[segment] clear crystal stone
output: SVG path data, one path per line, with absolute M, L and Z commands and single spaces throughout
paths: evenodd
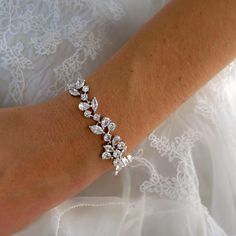
M 108 124 L 108 128 L 110 131 L 114 131 L 116 127 L 116 124 L 114 122 L 110 122 L 109 126 Z
M 89 104 L 85 102 L 81 102 L 81 104 L 80 102 L 78 106 L 81 111 L 83 111 L 87 110 L 90 106 Z
M 135 158 L 133 156 L 129 155 L 126 156 L 126 157 L 130 163 L 131 162 L 133 162 L 131 161 Z
M 80 95 L 79 91 L 75 88 L 70 88 L 69 90 L 69 94 L 73 96 L 79 96 Z
M 81 94 L 81 99 L 82 101 L 86 101 L 88 98 L 88 94 L 84 93 L 85 94 Z
M 111 134 L 107 133 L 103 135 L 105 136 L 103 137 L 104 141 L 109 142 L 111 139 Z
M 92 113 L 91 111 L 87 110 L 84 111 L 84 115 L 86 118 L 90 118 Z
M 83 79 L 78 79 L 75 84 L 76 89 L 79 89 L 83 87 L 85 82 Z
M 82 88 L 83 93 L 84 92 L 88 92 L 89 90 L 89 86 L 88 85 L 84 85 Z
M 101 129 L 103 128 L 97 125 L 90 125 L 89 127 L 91 131 L 95 134 L 99 135 L 104 133 L 103 129 Z
M 109 152 L 113 152 L 114 149 L 113 148 L 111 145 L 105 145 L 103 146 L 106 151 Z
M 122 141 L 117 144 L 117 148 L 121 150 L 125 150 L 126 148 L 126 144 Z
M 115 170 L 114 174 L 117 175 L 118 175 L 118 174 L 121 170 L 123 167 L 123 162 L 118 158 L 113 160 L 113 165 L 115 166 Z
M 113 164 L 116 166 L 120 164 L 120 160 L 118 158 L 113 160 Z
M 101 124 L 103 128 L 107 127 L 110 123 L 111 122 L 110 118 L 106 117 L 104 117 L 101 122 Z
M 129 162 L 127 158 L 125 157 L 121 157 L 121 161 L 122 161 L 124 166 L 127 166 Z
M 119 158 L 121 155 L 121 151 L 119 150 L 115 150 L 113 153 L 113 157 L 115 158 Z
M 113 159 L 113 161 L 114 166 L 118 167 L 117 166 L 121 168 L 123 167 L 123 162 L 118 158 L 117 158 Z
M 102 159 L 110 159 L 111 157 L 111 153 L 110 153 L 106 151 L 102 153 Z
M 113 137 L 115 138 L 112 139 L 112 143 L 113 147 L 118 144 L 118 143 L 121 139 L 120 136 L 117 135 Z
M 96 113 L 96 114 L 93 115 L 93 119 L 96 121 L 100 121 L 100 119 L 101 115 Z
M 97 97 L 94 97 L 91 102 L 91 106 L 94 112 L 96 112 L 96 111 L 98 107 L 98 102 L 96 98 Z

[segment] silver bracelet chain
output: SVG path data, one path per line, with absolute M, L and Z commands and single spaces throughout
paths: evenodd
M 128 165 L 134 158 L 130 155 L 125 155 L 125 150 L 126 152 L 127 147 L 124 141 L 118 135 L 112 136 L 111 132 L 115 130 L 116 125 L 111 119 L 107 117 L 103 117 L 96 112 L 98 108 L 98 102 L 95 96 L 91 99 L 93 100 L 89 100 L 89 86 L 85 82 L 85 80 L 79 78 L 76 82 L 68 85 L 69 94 L 73 96 L 80 97 L 81 101 L 78 106 L 79 110 L 83 111 L 83 113 L 86 118 L 90 118 L 97 122 L 89 127 L 92 132 L 97 135 L 102 135 L 105 142 L 103 146 L 103 151 L 101 156 L 103 160 L 111 159 L 115 169 L 114 175 L 118 175 L 121 169 Z

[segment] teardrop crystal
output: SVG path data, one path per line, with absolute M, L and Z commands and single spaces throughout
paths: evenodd
M 108 126 L 109 125 L 111 121 L 110 118 L 106 117 L 104 117 L 101 122 L 101 126 L 104 128 Z
M 99 135 L 104 133 L 103 129 L 101 129 L 103 128 L 97 125 L 90 125 L 89 127 L 91 131 L 95 134 Z
M 116 124 L 113 122 L 112 122 L 108 125 L 108 129 L 111 131 L 114 131 L 116 127 Z
M 112 145 L 113 147 L 116 146 L 121 139 L 120 136 L 117 135 L 113 137 L 115 138 L 112 139 Z
M 113 153 L 113 157 L 115 158 L 119 158 L 121 155 L 121 151 L 119 150 L 115 150 Z
M 78 79 L 75 84 L 76 89 L 79 89 L 83 87 L 85 82 L 83 79 Z
M 126 150 L 126 148 L 127 148 L 125 143 L 122 141 L 117 144 L 117 148 L 120 150 Z

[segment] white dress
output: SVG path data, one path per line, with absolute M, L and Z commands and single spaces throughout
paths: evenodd
M 209 82 L 150 134 L 133 152 L 137 159 L 117 177 L 110 173 L 105 174 L 82 192 L 47 212 L 34 222 L 16 235 L 21 236 L 52 236 L 56 235 L 81 236 L 183 236 L 236 236 L 236 66 L 235 60 Z M 85 77 L 107 60 L 155 13 L 166 4 L 166 1 L 155 0 L 0 0 L 0 106 L 5 107 L 42 102 L 55 96 L 64 90 L 66 84 L 75 80 L 79 76 Z

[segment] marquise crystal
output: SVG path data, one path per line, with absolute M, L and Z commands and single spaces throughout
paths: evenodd
M 69 92 L 72 96 L 79 96 L 80 95 L 79 91 L 75 88 L 71 88 L 70 87 Z
M 81 102 L 78 107 L 80 107 L 78 108 L 82 111 L 86 111 L 85 110 L 89 109 L 90 105 L 89 104 L 85 102 Z
M 91 131 L 95 134 L 99 135 L 104 133 L 103 129 L 101 129 L 103 128 L 97 125 L 90 125 L 89 127 Z
M 98 107 L 98 103 L 96 97 L 94 97 L 91 102 L 91 106 L 93 111 L 96 112 L 96 111 Z M 100 118 L 100 117 L 99 116 L 99 118 Z

